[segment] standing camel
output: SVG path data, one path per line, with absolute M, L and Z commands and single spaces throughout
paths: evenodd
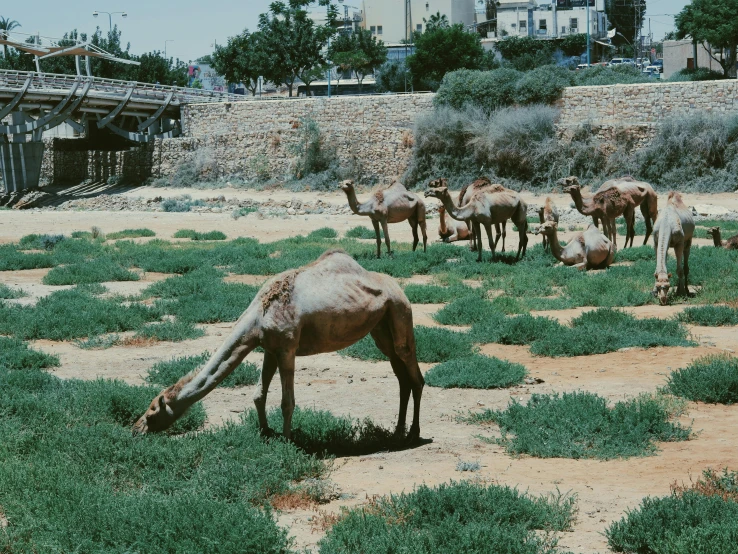
M 550 221 L 556 223 L 558 226 L 559 218 L 559 213 L 551 198 L 547 196 L 544 206 L 538 208 L 539 222 L 542 224 Z M 544 251 L 548 250 L 548 237 L 544 232 L 542 241 Z
M 581 189 L 577 177 L 571 176 L 560 181 L 564 186 L 564 191 L 570 193 L 578 211 L 584 215 L 591 215 L 596 226 L 601 218 L 603 225 L 603 231 L 616 245 L 617 233 L 615 219 L 621 215 L 625 218 L 627 230 L 625 247 L 633 246 L 635 234 L 635 208 L 640 206 L 646 227 L 646 231 L 643 245 L 647 243 L 652 231 L 658 212 L 658 203 L 656 193 L 648 183 L 637 181 L 630 176 L 606 181 L 593 196 L 584 198 L 581 193 Z
M 661 211 L 654 227 L 654 244 L 656 251 L 656 262 L 654 295 L 658 297 L 661 305 L 665 305 L 667 301 L 667 296 L 670 286 L 670 274 L 667 269 L 667 256 L 669 247 L 673 247 L 677 263 L 678 284 L 677 295 L 688 295 L 689 255 L 695 226 L 691 211 L 684 203 L 680 193 L 673 191 L 669 193 L 666 207 Z
M 557 223 L 553 221 L 546 221 L 536 229 L 535 234 L 541 234 L 548 238 L 553 256 L 565 265 L 574 266 L 581 270 L 604 269 L 610 266 L 614 260 L 615 254 L 615 247 L 609 239 L 603 235 L 595 225 L 591 224 L 586 232 L 577 232 L 567 243 L 563 248 L 560 244 L 557 235 Z
M 260 346 L 264 349 L 263 367 L 254 397 L 261 433 L 271 435 L 266 416 L 266 398 L 271 381 L 278 368 L 282 387 L 283 436 L 291 438 L 291 422 L 295 404 L 294 391 L 295 357 L 332 352 L 348 347 L 370 333 L 377 346 L 389 359 L 400 386 L 400 406 L 395 436 L 400 439 L 404 433 L 408 403 L 412 391 L 414 406 L 413 421 L 406 440 L 413 442 L 419 438 L 419 413 L 424 380 L 417 362 L 411 305 L 398 284 L 387 275 L 367 271 L 342 250 L 326 251 L 317 261 L 299 269 L 286 271 L 276 276 L 264 285 L 237 322 L 232 333 L 199 372 L 192 372 L 161 392 L 134 426 L 134 433 L 156 432 L 168 428 L 193 404 L 209 393 L 237 367 L 248 353 Z
M 418 230 L 419 225 L 423 238 L 424 253 L 427 247 L 427 241 L 425 211 L 424 201 L 417 195 L 408 191 L 399 181 L 394 183 L 388 189 L 376 191 L 368 201 L 360 204 L 356 196 L 353 181 L 347 180 L 342 182 L 339 186 L 347 195 L 349 206 L 353 213 L 363 216 L 368 216 L 372 221 L 376 237 L 377 251 L 377 258 L 381 258 L 381 243 L 380 224 L 384 234 L 388 256 L 392 254 L 390 239 L 388 231 L 388 224 L 408 220 L 412 229 L 413 237 L 413 252 L 419 243 Z
M 472 234 L 466 222 L 457 221 L 446 214 L 445 207 L 441 206 L 438 209 L 440 219 L 438 232 L 441 241 L 446 243 L 455 242 L 461 240 L 469 240 Z
M 723 242 L 721 239 L 721 234 L 720 227 L 712 227 L 707 231 L 707 235 L 713 239 L 714 246 L 718 248 L 723 248 L 731 250 L 738 250 L 738 235 L 736 235 L 727 239 Z
M 527 243 L 527 206 L 520 196 L 514 192 L 502 192 L 490 193 L 480 190 L 472 192 L 464 206 L 459 207 L 455 205 L 447 188 L 443 187 L 431 188 L 425 192 L 425 196 L 439 198 L 449 215 L 455 219 L 462 221 L 471 220 L 478 244 L 478 262 L 482 259 L 481 227 L 485 228 L 493 258 L 495 257 L 495 242 L 492 237 L 492 225 L 511 219 L 518 228 L 519 236 L 519 243 L 516 260 L 525 254 Z

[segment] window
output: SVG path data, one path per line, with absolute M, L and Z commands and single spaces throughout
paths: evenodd
M 379 25 L 378 27 L 377 25 L 377 33 L 378 35 L 382 35 L 383 33 L 383 26 Z
M 513 24 L 512 22 L 511 26 L 514 30 L 516 28 L 516 24 L 514 22 Z
M 416 30 L 417 32 L 421 32 L 422 34 L 422 24 L 417 24 L 416 26 Z
M 376 33 L 376 27 L 374 26 L 370 26 L 370 31 L 372 35 L 375 35 Z
M 576 18 L 570 18 L 570 30 L 573 32 L 577 32 L 578 30 L 578 19 Z
M 527 30 L 527 22 L 523 20 L 522 19 L 519 23 L 519 29 L 520 31 L 524 31 Z
M 427 13 L 429 10 L 429 2 L 426 2 L 426 5 L 425 5 Z
M 539 29 L 543 31 L 546 31 L 547 29 L 547 21 L 544 19 L 540 19 L 539 22 Z
M 561 34 L 566 34 L 566 26 L 562 26 L 561 29 Z

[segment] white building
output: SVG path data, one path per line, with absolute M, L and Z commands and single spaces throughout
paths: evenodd
M 386 43 L 398 43 L 406 39 L 405 14 L 405 0 L 345 0 L 345 3 L 339 3 L 338 7 L 342 10 L 342 5 L 350 3 L 360 7 L 362 14 L 362 27 L 372 32 L 377 38 L 382 40 Z M 461 23 L 467 26 L 473 26 L 475 22 L 475 0 L 411 0 L 411 17 L 408 27 L 414 31 L 425 31 L 424 20 L 437 13 L 446 16 L 451 24 Z
M 500 0 L 497 9 L 497 36 L 527 36 L 543 38 L 559 38 L 570 34 L 587 33 L 587 0 L 553 0 L 549 2 L 538 2 L 534 0 Z M 589 21 L 590 33 L 593 38 L 599 38 L 604 37 L 607 31 L 607 18 L 605 14 L 605 0 L 589 0 Z

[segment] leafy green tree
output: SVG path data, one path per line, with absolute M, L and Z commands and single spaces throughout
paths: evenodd
M 412 78 L 404 62 L 393 60 L 385 63 L 377 70 L 376 88 L 378 92 L 404 92 L 408 90 L 412 83 Z
M 239 35 L 229 38 L 225 46 L 217 46 L 212 56 L 212 66 L 219 74 L 223 75 L 228 82 L 236 84 L 243 82 L 246 88 L 255 96 L 258 86 L 258 78 L 268 73 L 268 55 L 264 48 L 264 42 L 260 33 L 249 33 L 247 29 Z
M 515 69 L 519 71 L 528 71 L 540 66 L 549 65 L 554 62 L 553 56 L 554 44 L 550 41 L 539 40 L 532 37 L 527 37 L 511 36 L 497 42 L 495 47 L 505 60 Z
M 567 56 L 577 56 L 586 51 L 587 45 L 587 37 L 586 33 L 570 34 L 561 39 L 560 46 L 561 51 Z
M 436 14 L 432 14 L 427 20 L 423 18 L 426 27 L 426 31 L 438 29 L 444 29 L 450 26 L 449 20 L 445 14 L 441 15 L 438 11 Z
M 428 21 L 425 33 L 414 33 L 414 42 L 415 50 L 413 54 L 408 56 L 406 64 L 412 75 L 415 89 L 421 90 L 425 89 L 436 90 L 447 72 L 462 69 L 479 69 L 484 62 L 484 53 L 478 33 L 468 33 L 462 24 L 445 25 L 441 22 L 432 22 Z
M 387 49 L 382 41 L 376 39 L 369 30 L 359 29 L 355 33 L 341 34 L 334 39 L 328 50 L 328 56 L 334 64 L 344 71 L 351 71 L 355 73 L 361 89 L 364 78 L 382 65 L 387 60 Z
M 646 0 L 606 0 L 605 6 L 605 10 L 609 23 L 610 29 L 614 28 L 624 36 L 616 35 L 612 39 L 612 43 L 619 47 L 626 45 L 632 46 L 635 42 L 635 38 L 639 29 L 642 27 L 645 16 L 646 8 Z
M 0 37 L 7 37 L 7 33 L 11 31 L 16 28 L 21 27 L 20 23 L 18 21 L 7 18 L 0 16 Z M 7 60 L 9 52 L 7 45 L 3 45 L 4 51 L 4 58 Z
M 736 77 L 736 50 L 738 46 L 738 0 L 693 0 L 676 16 L 677 38 L 681 39 L 689 37 L 695 41 L 708 44 L 711 48 L 707 48 L 711 57 L 720 64 L 726 77 Z M 723 54 L 719 57 L 713 54 L 712 49 L 719 49 Z
M 270 4 L 269 12 L 260 15 L 258 27 L 263 39 L 264 51 L 268 54 L 266 78 L 277 84 L 284 84 L 288 88 L 290 97 L 295 83 L 298 79 L 305 83 L 309 95 L 310 83 L 317 79 L 316 67 L 325 64 L 323 49 L 329 38 L 335 31 L 333 24 L 337 16 L 337 8 L 327 0 L 319 0 L 319 5 L 328 7 L 328 22 L 324 25 L 315 25 L 305 8 L 310 4 L 311 0 L 276 0 Z

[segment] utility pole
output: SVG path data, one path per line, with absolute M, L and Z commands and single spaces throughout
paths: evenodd
M 587 23 L 586 21 L 587 33 L 587 66 L 589 67 L 591 63 L 590 39 L 590 1 L 586 0 L 586 15 Z
M 412 31 L 411 27 L 412 23 L 411 10 L 411 0 L 405 0 L 405 92 L 408 92 L 407 74 L 407 69 L 408 47 L 410 39 L 412 35 Z

